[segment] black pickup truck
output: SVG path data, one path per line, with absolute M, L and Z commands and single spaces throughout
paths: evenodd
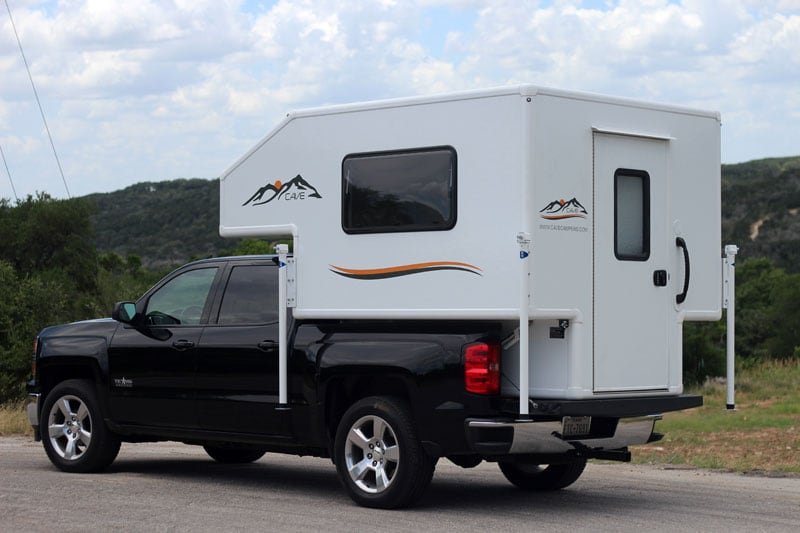
M 700 405 L 701 398 L 693 396 L 567 401 L 530 399 L 530 418 L 519 419 L 518 398 L 502 396 L 500 358 L 503 333 L 498 323 L 470 321 L 308 321 L 290 320 L 288 327 L 288 403 L 278 403 L 278 268 L 272 255 L 208 259 L 191 263 L 169 274 L 136 302 L 118 302 L 110 318 L 44 328 L 35 341 L 33 379 L 29 383 L 28 416 L 53 465 L 66 472 L 95 472 L 113 463 L 122 442 L 173 440 L 202 446 L 213 459 L 227 463 L 252 462 L 268 452 L 331 457 L 347 493 L 360 505 L 387 508 L 410 505 L 428 488 L 438 459 L 444 457 L 463 467 L 473 467 L 485 460 L 496 462 L 511 483 L 526 490 L 551 490 L 565 487 L 579 478 L 589 458 L 629 461 L 628 446 L 655 441 L 661 436 L 652 432 L 659 413 Z

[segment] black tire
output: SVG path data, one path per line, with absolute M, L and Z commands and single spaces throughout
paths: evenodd
M 262 457 L 266 453 L 266 449 L 244 447 L 216 446 L 205 445 L 203 447 L 207 454 L 213 459 L 218 462 L 228 464 L 242 464 L 254 462 Z
M 572 484 L 580 477 L 584 470 L 587 462 L 585 458 L 580 458 L 568 463 L 544 465 L 530 464 L 515 462 L 499 462 L 499 467 L 506 479 L 519 488 L 531 491 L 549 491 L 562 489 Z
M 92 383 L 84 380 L 67 380 L 54 387 L 46 397 L 41 413 L 40 428 L 43 446 L 51 462 L 62 471 L 76 473 L 98 472 L 108 467 L 115 460 L 120 448 L 120 439 L 106 427 Z
M 370 397 L 358 401 L 347 410 L 339 423 L 335 438 L 334 455 L 339 478 L 350 496 L 357 504 L 367 507 L 389 509 L 407 506 L 418 500 L 429 487 L 437 460 L 428 456 L 420 444 L 409 408 L 402 399 L 389 397 Z

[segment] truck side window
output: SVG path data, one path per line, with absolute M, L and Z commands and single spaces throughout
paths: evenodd
M 222 301 L 217 324 L 262 324 L 276 322 L 278 318 L 278 284 L 277 267 L 270 265 L 243 265 L 233 267 L 225 291 Z
M 640 170 L 617 169 L 614 176 L 615 198 L 615 205 L 614 236 L 615 255 L 619 260 L 645 261 L 649 258 L 650 250 L 650 200 L 649 173 Z
M 195 325 L 200 323 L 202 315 L 211 286 L 217 273 L 218 267 L 191 270 L 183 273 L 172 279 L 152 294 L 148 302 L 145 316 L 147 325 Z
M 347 155 L 342 163 L 342 226 L 345 232 L 351 234 L 443 230 L 450 230 L 456 222 L 456 152 L 451 146 L 398 151 Z

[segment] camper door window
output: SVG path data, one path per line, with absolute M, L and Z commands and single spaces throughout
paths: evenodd
M 650 250 L 650 200 L 649 173 L 640 170 L 618 169 L 615 173 L 614 179 L 615 197 L 615 225 L 614 229 L 615 239 L 615 256 L 621 260 L 645 261 L 649 258 Z
M 434 147 L 388 152 L 352 154 L 345 157 L 342 164 L 342 227 L 345 232 L 352 234 L 444 230 L 450 230 L 456 224 L 456 150 L 451 147 Z

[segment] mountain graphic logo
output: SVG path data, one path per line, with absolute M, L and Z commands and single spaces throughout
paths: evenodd
M 574 197 L 567 201 L 563 199 L 556 200 L 551 202 L 540 211 L 540 216 L 545 219 L 550 220 L 558 220 L 572 218 L 586 218 L 588 213 L 582 204 Z
M 318 191 L 299 174 L 288 182 L 277 180 L 273 183 L 268 183 L 264 186 L 259 188 L 247 201 L 241 205 L 245 206 L 249 204 L 254 206 L 266 204 L 276 199 L 293 200 L 304 200 L 310 198 L 322 198 Z

